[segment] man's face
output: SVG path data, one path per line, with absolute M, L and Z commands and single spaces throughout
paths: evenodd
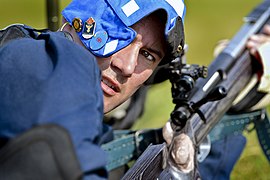
M 104 112 L 106 113 L 110 111 L 125 101 L 147 80 L 159 63 L 165 54 L 165 45 L 164 32 L 165 24 L 162 24 L 158 18 L 152 15 L 149 15 L 131 27 L 137 32 L 137 37 L 130 45 L 107 58 L 103 58 L 97 57 L 97 61 L 102 73 L 102 78 L 101 85 L 104 95 Z

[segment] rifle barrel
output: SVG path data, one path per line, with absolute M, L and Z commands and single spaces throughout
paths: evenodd
M 219 120 L 230 108 L 237 95 L 242 91 L 251 79 L 255 72 L 252 66 L 252 60 L 246 47 L 246 43 L 249 37 L 253 34 L 259 33 L 265 24 L 269 23 L 270 15 L 270 1 L 268 0 L 262 3 L 254 9 L 246 19 L 245 23 L 238 32 L 232 39 L 226 48 L 213 60 L 208 69 L 209 77 L 205 79 L 199 79 L 196 83 L 191 95 L 190 102 L 197 102 L 201 99 L 206 96 L 206 94 L 218 85 L 224 86 L 228 92 L 228 96 L 221 100 L 207 103 L 200 108 L 206 119 L 206 124 L 203 123 L 198 115 L 194 114 L 191 118 L 191 123 L 194 129 L 194 134 L 197 144 L 200 144 L 204 138 Z
M 227 78 L 219 84 L 226 88 L 228 92 L 227 96 L 221 100 L 208 103 L 201 107 L 201 110 L 205 116 L 206 122 L 201 121 L 200 117 L 196 114 L 190 119 L 192 123 L 192 127 L 194 128 L 194 135 L 196 144 L 200 144 L 205 137 L 211 130 L 219 120 L 231 106 L 233 102 L 237 96 L 241 91 L 247 85 L 251 78 L 253 74 L 252 65 L 252 61 L 248 52 L 246 51 L 236 62 L 234 66 L 227 75 Z

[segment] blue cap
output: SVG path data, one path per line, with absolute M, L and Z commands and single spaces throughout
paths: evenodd
M 165 31 L 165 37 L 167 37 L 169 32 L 176 26 L 177 17 L 180 17 L 183 21 L 185 13 L 185 6 L 182 0 L 74 0 L 62 11 L 62 15 L 71 25 L 74 19 L 80 20 L 82 28 L 77 31 L 78 35 L 85 46 L 95 55 L 101 57 L 107 57 L 127 46 L 133 41 L 136 36 L 136 32 L 130 27 L 144 17 L 159 9 L 164 9 L 167 13 L 167 21 Z M 85 36 L 88 31 L 89 35 Z

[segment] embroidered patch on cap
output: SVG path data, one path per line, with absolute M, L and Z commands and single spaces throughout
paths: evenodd
M 72 26 L 73 26 L 76 32 L 80 32 L 82 29 L 83 24 L 81 19 L 79 18 L 74 18 L 72 22 Z
M 182 0 L 166 0 L 174 9 L 179 16 L 181 17 L 183 16 L 184 8 L 185 8 L 184 4 Z
M 123 6 L 121 8 L 127 17 L 128 17 L 134 13 L 138 10 L 140 9 L 138 5 L 135 1 L 136 0 L 132 0 L 130 1 Z
M 82 34 L 83 38 L 88 39 L 90 39 L 95 33 L 96 22 L 95 21 L 91 16 L 87 21 L 85 21 L 84 25 L 84 29 Z
M 116 49 L 118 44 L 118 40 L 114 40 L 112 41 L 107 43 L 105 46 L 103 55 L 106 55 L 112 52 Z
M 106 31 L 99 31 L 91 38 L 90 43 L 90 48 L 95 51 L 101 49 L 106 43 L 108 39 L 108 35 Z

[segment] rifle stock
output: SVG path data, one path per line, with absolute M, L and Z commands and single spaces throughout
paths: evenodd
M 199 110 L 204 117 L 204 121 L 202 121 L 202 117 L 197 113 L 191 110 L 188 114 L 188 121 L 190 122 L 193 132 L 194 137 L 190 137 L 194 140 L 194 147 L 198 148 L 202 141 L 221 118 L 232 106 L 233 102 L 248 83 L 256 72 L 254 68 L 254 62 L 245 46 L 248 39 L 252 34 L 260 33 L 264 25 L 270 21 L 270 0 L 266 0 L 254 9 L 245 19 L 245 23 L 233 38 L 228 45 L 212 62 L 208 68 L 208 77 L 205 79 L 198 79 L 195 84 L 189 95 L 188 102 L 192 104 L 201 100 L 206 97 L 208 93 L 218 86 L 222 86 L 226 88 L 227 92 L 227 96 L 219 101 L 210 101 L 199 107 Z M 145 161 L 150 164 L 149 167 L 157 166 L 155 173 L 159 173 L 155 177 L 160 177 L 159 174 L 164 174 L 160 168 L 160 163 L 156 164 L 155 163 L 151 164 L 154 160 L 149 161 L 147 158 L 149 156 L 149 152 L 145 152 L 140 156 L 140 161 L 133 166 L 124 177 L 123 179 L 128 179 L 131 177 L 134 179 L 150 179 L 154 176 L 149 177 L 143 172 L 147 172 L 147 168 L 143 169 L 139 168 L 141 162 Z M 181 111 L 187 107 L 187 104 L 180 101 L 179 105 L 176 102 L 176 107 L 173 112 Z M 158 151 L 160 153 L 154 157 L 160 159 L 163 154 Z M 132 176 L 136 174 L 144 175 L 143 178 L 138 176 Z M 156 146 L 156 145 L 151 148 L 159 148 L 162 146 Z

